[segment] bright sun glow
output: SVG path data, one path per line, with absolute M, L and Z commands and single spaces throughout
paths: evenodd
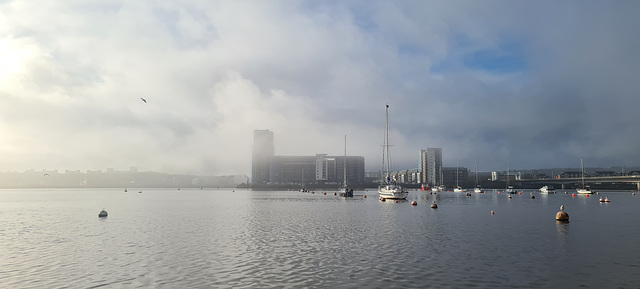
M 0 67 L 3 67 L 0 70 L 0 81 L 4 81 L 20 71 L 22 67 L 24 62 L 30 58 L 33 54 L 33 50 L 27 46 L 23 45 L 11 38 L 4 38 L 0 40 Z

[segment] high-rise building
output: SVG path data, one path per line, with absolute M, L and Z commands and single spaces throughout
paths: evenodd
M 429 148 L 426 150 L 421 150 L 420 157 L 420 166 L 422 177 L 422 182 L 425 182 L 431 186 L 442 185 L 442 148 Z
M 265 184 L 269 182 L 271 177 L 270 173 L 272 161 L 274 156 L 274 141 L 273 132 L 266 130 L 254 130 L 254 140 L 252 152 L 252 184 Z

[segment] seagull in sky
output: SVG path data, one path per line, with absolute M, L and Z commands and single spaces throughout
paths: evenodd
M 147 103 L 146 99 L 142 98 L 139 98 L 145 103 Z

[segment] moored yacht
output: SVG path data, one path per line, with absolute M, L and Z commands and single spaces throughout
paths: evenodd
M 555 191 L 554 187 L 549 185 L 545 185 L 539 189 L 540 192 L 544 194 L 551 194 L 555 193 Z
M 408 195 L 408 191 L 405 190 L 401 185 L 397 184 L 395 179 L 392 180 L 390 176 L 389 144 L 388 135 L 388 111 L 389 105 L 386 105 L 385 118 L 385 129 L 383 151 L 383 164 L 384 178 L 381 183 L 378 189 L 379 194 L 381 199 L 406 199 Z

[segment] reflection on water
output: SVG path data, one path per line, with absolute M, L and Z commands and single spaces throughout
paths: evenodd
M 152 287 L 177 288 L 243 287 L 382 288 L 467 287 L 640 287 L 640 277 L 636 274 L 640 264 L 640 253 L 637 247 L 640 198 L 626 192 L 608 192 L 611 203 L 600 204 L 597 197 L 575 196 L 568 194 L 536 195 L 534 200 L 528 191 L 510 198 L 493 190 L 483 194 L 411 192 L 406 202 L 378 201 L 376 193 L 362 191 L 348 199 L 317 193 L 214 190 L 147 190 L 142 194 L 97 189 L 93 190 L 0 190 L 0 236 L 3 245 L 0 249 L 0 288 L 105 287 L 121 288 Z M 555 222 L 555 214 L 563 203 L 572 223 Z M 96 215 L 104 207 L 110 214 L 101 220 Z M 431 209 L 429 205 L 435 201 L 439 209 Z

